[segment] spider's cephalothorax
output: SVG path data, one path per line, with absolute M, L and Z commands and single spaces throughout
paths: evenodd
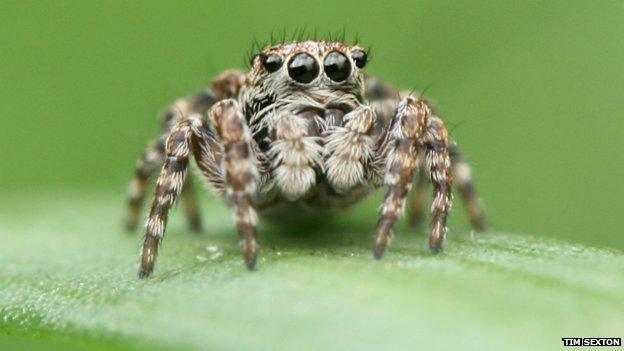
M 192 229 L 200 231 L 201 225 L 195 198 L 186 175 L 190 157 L 194 159 L 200 174 L 232 207 L 246 264 L 251 270 L 255 267 L 257 252 L 256 232 L 257 210 L 286 201 L 310 207 L 343 207 L 353 203 L 381 185 L 387 188 L 375 237 L 374 258 L 381 258 L 392 236 L 395 223 L 402 212 L 414 179 L 417 185 L 411 203 L 412 223 L 417 224 L 422 216 L 423 193 L 427 179 L 433 184 L 434 196 L 431 208 L 430 247 L 433 252 L 440 252 L 446 233 L 447 215 L 451 206 L 451 187 L 453 176 L 473 225 L 481 230 L 487 226 L 482 204 L 475 191 L 468 167 L 441 121 L 424 101 L 378 82 L 363 72 L 368 58 L 364 49 L 338 42 L 306 41 L 272 46 L 253 56 L 249 73 L 231 70 L 217 77 L 210 86 L 194 97 L 177 101 L 166 113 L 163 122 L 164 134 L 150 145 L 140 161 L 130 188 L 128 227 L 135 228 L 150 175 L 162 166 L 148 219 L 139 277 L 146 277 L 152 272 L 159 243 L 164 234 L 168 212 L 179 196 L 183 198 Z

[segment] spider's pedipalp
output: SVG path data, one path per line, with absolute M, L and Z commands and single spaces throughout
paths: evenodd
M 267 154 L 271 161 L 276 185 L 288 199 L 297 199 L 306 193 L 316 182 L 316 169 L 323 168 L 322 148 L 319 144 L 320 137 L 309 134 L 311 120 L 288 112 L 284 112 L 276 118 L 274 129 L 276 139 Z
M 325 146 L 327 157 L 325 161 L 325 170 L 328 180 L 336 190 L 345 191 L 364 181 L 374 157 L 374 140 L 371 134 L 373 132 L 376 119 L 374 111 L 369 106 L 362 106 L 344 116 L 344 126 L 330 127 L 325 134 Z

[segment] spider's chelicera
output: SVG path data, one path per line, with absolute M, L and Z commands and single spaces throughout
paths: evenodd
M 368 55 L 363 48 L 338 42 L 302 41 L 269 47 L 253 57 L 250 72 L 229 70 L 217 77 L 208 88 L 192 98 L 179 100 L 165 113 L 162 136 L 151 144 L 139 162 L 130 190 L 128 228 L 135 228 L 150 175 L 161 168 L 147 222 L 139 277 L 146 277 L 152 272 L 159 244 L 164 235 L 168 213 L 178 197 L 182 197 L 192 228 L 200 231 L 201 224 L 190 181 L 186 178 L 189 161 L 193 158 L 201 176 L 232 207 L 246 265 L 250 269 L 255 268 L 258 246 L 256 239 L 257 211 L 282 202 L 312 207 L 343 207 L 354 203 L 382 185 L 387 189 L 374 239 L 374 257 L 380 260 L 393 235 L 393 228 L 403 209 L 413 182 L 417 184 L 411 202 L 412 223 L 418 223 L 423 213 L 424 191 L 429 180 L 433 186 L 432 218 L 429 233 L 429 246 L 433 252 L 440 252 L 446 233 L 447 216 L 451 206 L 451 187 L 453 176 L 474 227 L 481 229 L 487 227 L 482 204 L 475 191 L 468 166 L 451 139 L 442 121 L 423 100 L 381 83 L 364 73 Z

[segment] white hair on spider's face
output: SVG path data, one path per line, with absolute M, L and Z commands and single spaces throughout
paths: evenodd
M 364 77 L 362 69 L 366 63 L 367 53 L 359 46 L 351 46 L 338 42 L 327 42 L 306 41 L 272 46 L 253 57 L 251 70 L 247 75 L 246 84 L 242 89 L 239 97 L 253 133 L 260 128 L 258 122 L 268 116 L 270 120 L 285 110 L 296 111 L 307 108 L 316 109 L 323 109 L 327 106 L 342 106 L 352 109 L 361 104 L 364 98 Z M 271 121 L 263 121 L 264 126 Z

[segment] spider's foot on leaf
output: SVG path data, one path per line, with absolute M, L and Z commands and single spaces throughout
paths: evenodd
M 434 254 L 439 254 L 443 252 L 443 250 L 442 246 L 431 244 L 429 247 L 431 252 Z
M 196 220 L 192 220 L 194 221 L 189 222 L 189 228 L 192 233 L 197 234 L 202 234 L 203 232 L 203 226 L 201 221 L 199 218 Z
M 376 260 L 381 260 L 383 258 L 385 251 L 386 250 L 380 250 L 376 248 L 373 251 L 373 258 Z
M 387 247 L 389 243 L 389 240 L 385 239 L 387 240 L 378 240 L 374 247 L 373 252 L 373 256 L 375 260 L 381 260 L 383 257 L 385 253 Z
M 254 271 L 256 270 L 257 262 L 257 249 L 254 244 L 253 250 L 246 248 L 243 253 L 245 265 L 249 271 Z
M 482 217 L 478 217 L 473 219 L 472 222 L 473 227 L 478 230 L 482 232 L 488 231 L 490 229 L 490 225 L 487 219 L 483 216 Z
M 152 272 L 143 269 L 139 269 L 139 270 L 137 275 L 139 279 L 147 279 L 151 273 Z
M 250 271 L 255 271 L 257 268 L 257 266 L 255 258 L 254 259 L 250 261 L 246 259 L 245 260 L 245 264 L 249 272 Z

